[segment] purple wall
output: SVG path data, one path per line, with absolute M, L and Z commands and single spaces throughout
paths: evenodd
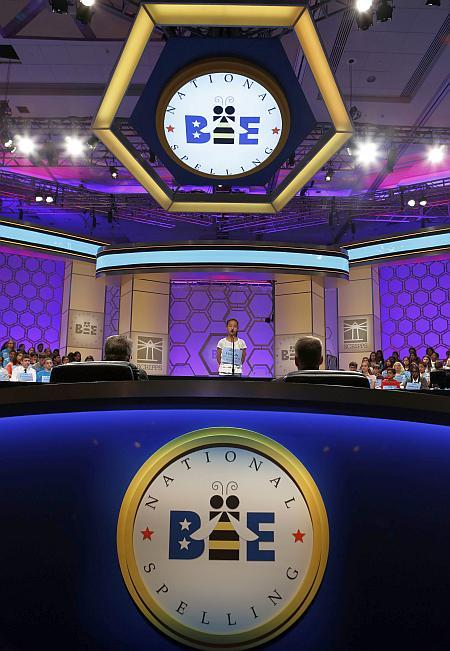
M 379 267 L 380 281 L 382 347 L 384 353 L 391 354 L 393 350 L 398 350 L 401 356 L 408 355 L 408 347 L 414 346 L 422 357 L 426 347 L 431 345 L 439 354 L 440 358 L 444 357 L 446 350 L 450 348 L 450 257 L 446 256 L 443 260 L 423 260 L 417 262 L 383 266 Z
M 104 323 L 104 342 L 109 336 L 118 334 L 119 322 L 120 298 L 120 286 L 113 285 L 111 286 L 107 285 L 105 289 L 105 300 Z
M 273 314 L 273 289 L 271 283 L 214 283 L 172 282 L 171 287 L 169 324 L 169 375 L 217 375 L 216 348 L 217 342 L 226 334 L 225 321 L 232 316 L 238 319 L 240 328 L 239 335 L 247 344 L 247 358 L 244 368 L 244 375 L 255 377 L 273 377 L 274 369 L 274 322 L 266 323 L 265 319 Z
M 17 345 L 23 342 L 27 348 L 42 342 L 53 348 L 59 347 L 64 275 L 64 261 L 39 255 L 19 254 L 12 250 L 1 248 L 0 253 L 0 346 L 9 338 L 13 339 Z

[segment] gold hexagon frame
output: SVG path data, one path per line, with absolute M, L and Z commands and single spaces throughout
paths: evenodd
M 93 131 L 109 150 L 158 203 L 166 212 L 241 213 L 259 213 L 274 214 L 281 210 L 345 143 L 352 136 L 353 130 L 351 122 L 310 13 L 306 6 L 276 5 L 217 4 L 146 3 L 141 6 L 113 73 L 92 126 Z M 217 26 L 247 26 L 292 28 L 297 37 L 332 121 L 333 129 L 318 142 L 301 162 L 269 196 L 259 195 L 228 195 L 219 201 L 211 194 L 211 200 L 199 200 L 198 194 L 191 197 L 176 194 L 164 183 L 147 162 L 133 151 L 114 123 L 118 110 L 155 26 L 173 27 L 182 25 Z

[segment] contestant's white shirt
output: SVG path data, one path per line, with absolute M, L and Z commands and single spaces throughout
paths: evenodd
M 36 371 L 30 366 L 25 370 L 22 365 L 17 365 L 13 367 L 12 372 L 11 381 L 27 381 L 36 382 Z M 22 378 L 22 374 L 31 375 L 31 380 L 25 380 Z
M 232 374 L 232 363 L 228 363 L 227 361 L 223 361 L 229 352 L 224 355 L 224 350 L 231 351 L 231 355 L 230 360 L 232 360 L 232 353 L 233 343 L 226 338 L 222 338 L 217 344 L 217 348 L 220 348 L 222 352 L 221 360 L 222 360 L 219 366 L 219 375 L 228 375 Z M 242 361 L 240 363 L 236 363 L 236 358 L 237 356 L 242 360 L 242 353 L 241 351 L 247 348 L 246 344 L 243 339 L 237 338 L 234 343 L 235 355 L 234 374 L 242 374 Z

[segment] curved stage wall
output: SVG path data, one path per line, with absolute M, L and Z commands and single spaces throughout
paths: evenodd
M 450 567 L 444 555 L 450 535 L 448 470 L 450 463 L 449 396 L 395 394 L 354 389 L 239 381 L 165 379 L 144 383 L 110 383 L 14 387 L 0 391 L 0 440 L 2 512 L 0 547 L 2 570 L 0 648 L 20 651 L 35 647 L 70 651 L 175 650 L 180 647 L 153 627 L 139 612 L 126 589 L 119 567 L 116 545 L 117 516 L 127 487 L 139 468 L 159 447 L 175 437 L 200 428 L 244 427 L 274 439 L 298 457 L 312 476 L 324 500 L 330 531 L 330 549 L 322 586 L 304 616 L 284 634 L 266 647 L 277 650 L 300 648 L 306 651 L 353 651 L 404 648 L 406 639 L 410 648 L 445 649 L 450 641 L 447 592 L 450 581 Z

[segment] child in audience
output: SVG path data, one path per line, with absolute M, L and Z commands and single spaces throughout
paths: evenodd
M 9 358 L 10 356 L 10 361 L 5 367 L 11 379 L 13 371 L 13 370 L 16 365 L 20 366 L 22 361 L 23 355 L 21 352 L 10 351 Z
M 421 379 L 423 379 L 426 384 L 428 389 L 430 378 L 430 374 L 427 370 L 425 365 L 423 362 L 419 362 L 418 366 Z
M 395 372 L 393 368 L 390 367 L 386 369 L 386 377 L 382 380 L 381 384 L 381 388 L 384 389 L 387 387 L 395 388 L 396 389 L 400 389 L 401 385 L 399 381 L 398 381 L 394 378 L 394 374 Z
M 14 350 L 14 341 L 11 339 L 6 342 L 5 343 L 3 347 L 1 352 L 3 359 L 3 365 L 5 368 L 7 364 L 11 361 L 10 356 L 11 352 L 15 351 Z
M 405 370 L 403 366 L 400 362 L 396 362 L 393 364 L 393 368 L 395 372 L 394 378 L 403 386 L 405 385 L 408 380 L 409 382 L 410 376 L 410 372 Z
M 31 360 L 28 354 L 17 353 L 16 361 L 20 358 L 20 363 L 15 365 L 12 371 L 11 381 L 20 382 L 36 382 L 36 372 L 30 365 Z
M 432 368 L 435 368 L 435 365 L 439 358 L 439 356 L 437 352 L 433 351 L 433 352 L 430 357 L 431 365 Z
M 53 362 L 51 358 L 46 358 L 44 362 L 44 367 L 37 372 L 37 383 L 49 383 L 50 379 L 51 371 L 53 366 Z
M 380 370 L 383 371 L 384 369 L 384 358 L 383 353 L 380 349 L 376 351 L 376 360 L 380 367 Z
M 418 365 L 414 364 L 411 367 L 411 376 L 410 381 L 406 383 L 405 388 L 408 390 L 412 390 L 417 389 L 417 385 L 421 389 L 428 389 L 428 384 L 425 379 L 421 377 L 420 372 Z
M 369 383 L 371 389 L 374 389 L 376 384 L 376 379 L 375 375 L 371 374 L 368 360 L 366 360 L 362 362 L 361 367 L 361 371 L 366 378 L 368 379 Z
M 3 357 L 4 356 L 0 355 L 0 382 L 5 381 L 9 381 L 10 379 L 9 375 L 5 368 L 3 366 Z
M 355 361 L 351 361 L 349 364 L 349 371 L 357 371 L 357 363 Z

